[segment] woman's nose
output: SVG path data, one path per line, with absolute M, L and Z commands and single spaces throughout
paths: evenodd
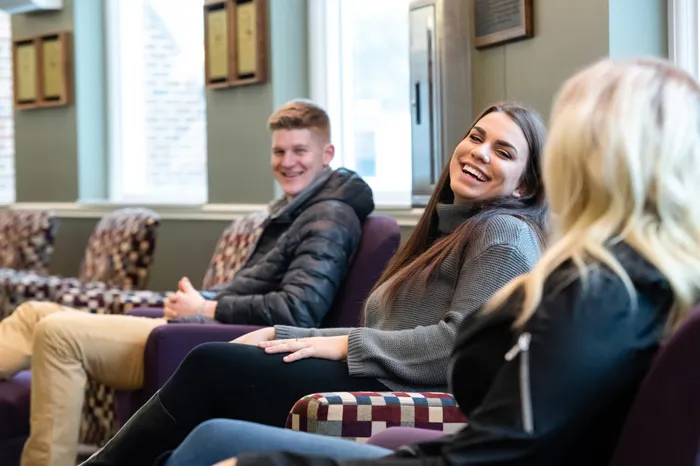
M 487 145 L 483 145 L 477 148 L 476 148 L 472 151 L 472 155 L 476 158 L 481 160 L 482 162 L 487 164 L 490 163 L 490 157 L 488 153 L 488 147 L 485 146 Z

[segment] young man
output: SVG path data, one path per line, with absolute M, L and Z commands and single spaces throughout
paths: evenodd
M 211 300 L 206 300 L 185 277 L 178 283 L 178 290 L 165 304 L 165 320 L 113 315 L 97 315 L 80 312 L 47 302 L 28 302 L 18 307 L 12 315 L 0 323 L 0 377 L 10 377 L 31 365 L 33 381 L 31 399 L 31 433 L 23 451 L 22 466 L 74 466 L 87 374 L 107 385 L 120 389 L 139 389 L 143 381 L 143 350 L 150 331 L 168 320 L 187 321 L 213 320 L 231 324 L 318 326 L 330 308 L 360 241 L 362 220 L 370 214 L 374 207 L 371 189 L 358 175 L 345 169 L 330 171 L 329 165 L 334 155 L 334 148 L 330 141 L 330 122 L 325 111 L 308 101 L 293 101 L 281 107 L 270 117 L 268 126 L 272 133 L 272 171 L 286 196 L 272 205 L 253 252 L 232 280 L 216 288 Z

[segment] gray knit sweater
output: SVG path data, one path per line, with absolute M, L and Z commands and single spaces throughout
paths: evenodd
M 541 255 L 536 235 L 527 223 L 510 215 L 498 215 L 477 226 L 472 233 L 462 260 L 454 253 L 441 264 L 435 278 L 423 293 L 416 292 L 416 287 L 408 283 L 400 288 L 395 299 L 387 309 L 381 305 L 381 297 L 386 288 L 387 282 L 370 295 L 364 309 L 366 328 L 309 329 L 275 325 L 277 339 L 345 335 L 349 336 L 347 367 L 351 376 L 376 378 L 393 391 L 446 391 L 449 359 L 459 326 L 464 317 L 480 309 L 495 292 L 514 278 L 529 271 Z M 437 209 L 441 234 L 448 235 L 472 214 L 472 209 L 465 206 L 440 204 Z

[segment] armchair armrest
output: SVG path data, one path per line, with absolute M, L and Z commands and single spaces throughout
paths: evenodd
M 117 406 L 117 416 L 119 423 L 123 425 L 134 412 L 138 409 L 161 388 L 174 372 L 185 357 L 192 349 L 200 344 L 210 342 L 227 342 L 260 328 L 256 326 L 216 324 L 170 324 L 157 327 L 151 331 L 144 352 L 144 381 L 141 389 L 134 391 L 120 391 L 116 392 Z M 137 309 L 132 315 L 150 316 L 141 314 L 144 310 L 146 315 L 151 310 Z
M 227 342 L 247 333 L 262 328 L 257 326 L 214 324 L 169 324 L 155 328 L 151 333 L 147 341 L 144 356 L 144 382 L 143 387 L 139 394 L 139 398 L 145 401 L 157 391 L 169 378 L 175 371 L 180 363 L 191 350 L 200 344 L 208 342 Z
M 164 317 L 164 312 L 163 307 L 157 307 L 137 307 L 125 313 L 126 315 L 140 317 L 156 318 L 160 318 Z
M 124 314 L 134 308 L 147 307 L 163 307 L 167 294 L 150 291 L 133 291 L 110 288 L 96 288 L 73 287 L 63 290 L 57 298 L 57 302 L 62 305 L 88 311 L 88 312 L 100 314 Z
M 388 392 L 335 392 L 310 394 L 299 400 L 290 411 L 286 423 L 286 428 L 294 430 L 345 438 L 365 443 L 371 436 L 394 426 L 413 427 L 451 433 L 458 431 L 466 424 L 466 420 L 452 395 L 432 392 L 422 393 Z

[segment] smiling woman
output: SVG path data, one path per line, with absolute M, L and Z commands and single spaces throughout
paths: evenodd
M 523 131 L 511 117 L 502 112 L 491 112 L 481 118 L 455 150 L 450 163 L 451 188 L 455 195 L 455 203 L 465 204 L 500 196 L 520 196 L 522 188 L 520 183 L 528 161 L 527 141 Z
M 253 421 L 274 426 L 283 425 L 290 407 L 301 397 L 310 393 L 341 391 L 447 391 L 448 360 L 461 321 L 478 311 L 499 288 L 532 268 L 539 258 L 545 220 L 546 206 L 538 167 L 544 139 L 544 124 L 534 111 L 514 105 L 498 105 L 490 107 L 470 129 L 471 138 L 465 140 L 445 167 L 435 190 L 414 232 L 389 265 L 364 304 L 363 327 L 312 329 L 280 325 L 253 332 L 229 343 L 208 343 L 193 349 L 163 388 L 139 411 L 88 465 L 147 464 L 166 450 L 174 448 L 197 424 L 215 417 Z M 279 128 L 273 156 L 274 173 L 291 196 L 297 179 L 323 167 L 324 152 L 318 144 L 313 133 L 294 133 L 294 127 Z M 486 181 L 479 181 L 462 171 L 466 165 Z
M 539 163 L 539 160 L 530 160 L 528 148 L 533 139 L 544 138 L 542 133 L 521 116 L 518 122 L 519 111 L 503 106 L 501 110 L 496 107 L 492 107 L 485 111 L 454 151 L 450 164 L 450 187 L 454 194 L 454 202 L 458 204 L 468 204 L 495 198 L 512 196 L 518 198 L 532 189 L 532 183 L 528 189 L 527 171 L 528 165 Z

